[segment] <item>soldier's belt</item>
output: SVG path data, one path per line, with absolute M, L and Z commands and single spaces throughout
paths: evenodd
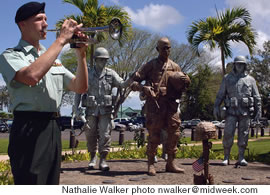
M 84 106 L 87 107 L 105 106 L 112 106 L 112 96 L 110 95 L 105 95 L 101 97 L 99 98 L 101 99 L 99 99 L 94 96 L 85 96 L 87 97 L 83 99 L 85 100 L 82 100 Z
M 232 107 L 232 108 L 240 106 L 245 107 L 253 107 L 254 105 L 254 98 L 252 97 L 244 97 L 242 98 L 232 97 L 225 100 L 225 106 L 228 107 Z

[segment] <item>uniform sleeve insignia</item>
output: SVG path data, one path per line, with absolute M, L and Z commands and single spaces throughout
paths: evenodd
M 54 61 L 53 66 L 62 66 L 62 63 L 55 62 Z
M 62 66 L 62 64 L 60 60 L 58 59 L 56 59 L 53 64 L 52 66 Z

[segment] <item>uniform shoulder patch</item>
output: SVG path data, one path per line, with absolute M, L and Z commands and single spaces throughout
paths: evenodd
M 5 50 L 11 50 L 20 52 L 21 51 L 23 50 L 19 48 L 8 48 Z
M 19 52 L 23 50 L 19 48 L 18 48 L 14 48 L 14 51 L 18 51 Z
M 62 66 L 62 63 L 56 62 L 55 63 L 54 61 L 53 66 Z
M 62 66 L 62 64 L 60 60 L 58 59 L 56 59 L 53 64 L 52 66 Z

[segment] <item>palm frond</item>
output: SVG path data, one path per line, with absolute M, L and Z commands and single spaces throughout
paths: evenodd
M 237 21 L 240 22 L 241 22 L 246 25 L 250 25 L 252 19 L 250 15 L 250 14 L 247 9 L 241 7 L 237 7 L 237 8 L 230 9 L 226 9 L 224 13 L 221 13 L 219 17 L 222 26 L 223 25 L 230 25 Z
M 82 12 L 84 10 L 85 6 L 84 0 L 63 0 L 63 3 L 68 3 L 73 5 L 80 9 Z
M 65 16 L 65 18 L 63 18 L 58 21 L 57 21 L 56 25 L 55 25 L 57 29 L 60 29 L 62 25 L 66 19 L 72 19 L 76 21 L 77 21 L 78 24 L 82 23 L 84 24 L 83 16 L 81 15 L 67 15 L 69 16 Z

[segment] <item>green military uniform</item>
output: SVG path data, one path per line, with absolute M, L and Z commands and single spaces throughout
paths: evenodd
M 55 119 L 59 110 L 64 88 L 67 88 L 74 75 L 63 66 L 59 60 L 56 60 L 51 68 L 39 82 L 34 86 L 29 86 L 14 80 L 15 73 L 22 68 L 28 66 L 36 60 L 41 55 L 47 50 L 40 44 L 40 51 L 25 41 L 21 39 L 15 48 L 5 50 L 0 56 L 0 70 L 7 85 L 11 100 L 10 108 L 14 113 L 14 121 L 11 129 L 8 152 L 10 159 L 12 170 L 14 176 L 15 184 L 59 184 L 61 153 L 61 134 Z

